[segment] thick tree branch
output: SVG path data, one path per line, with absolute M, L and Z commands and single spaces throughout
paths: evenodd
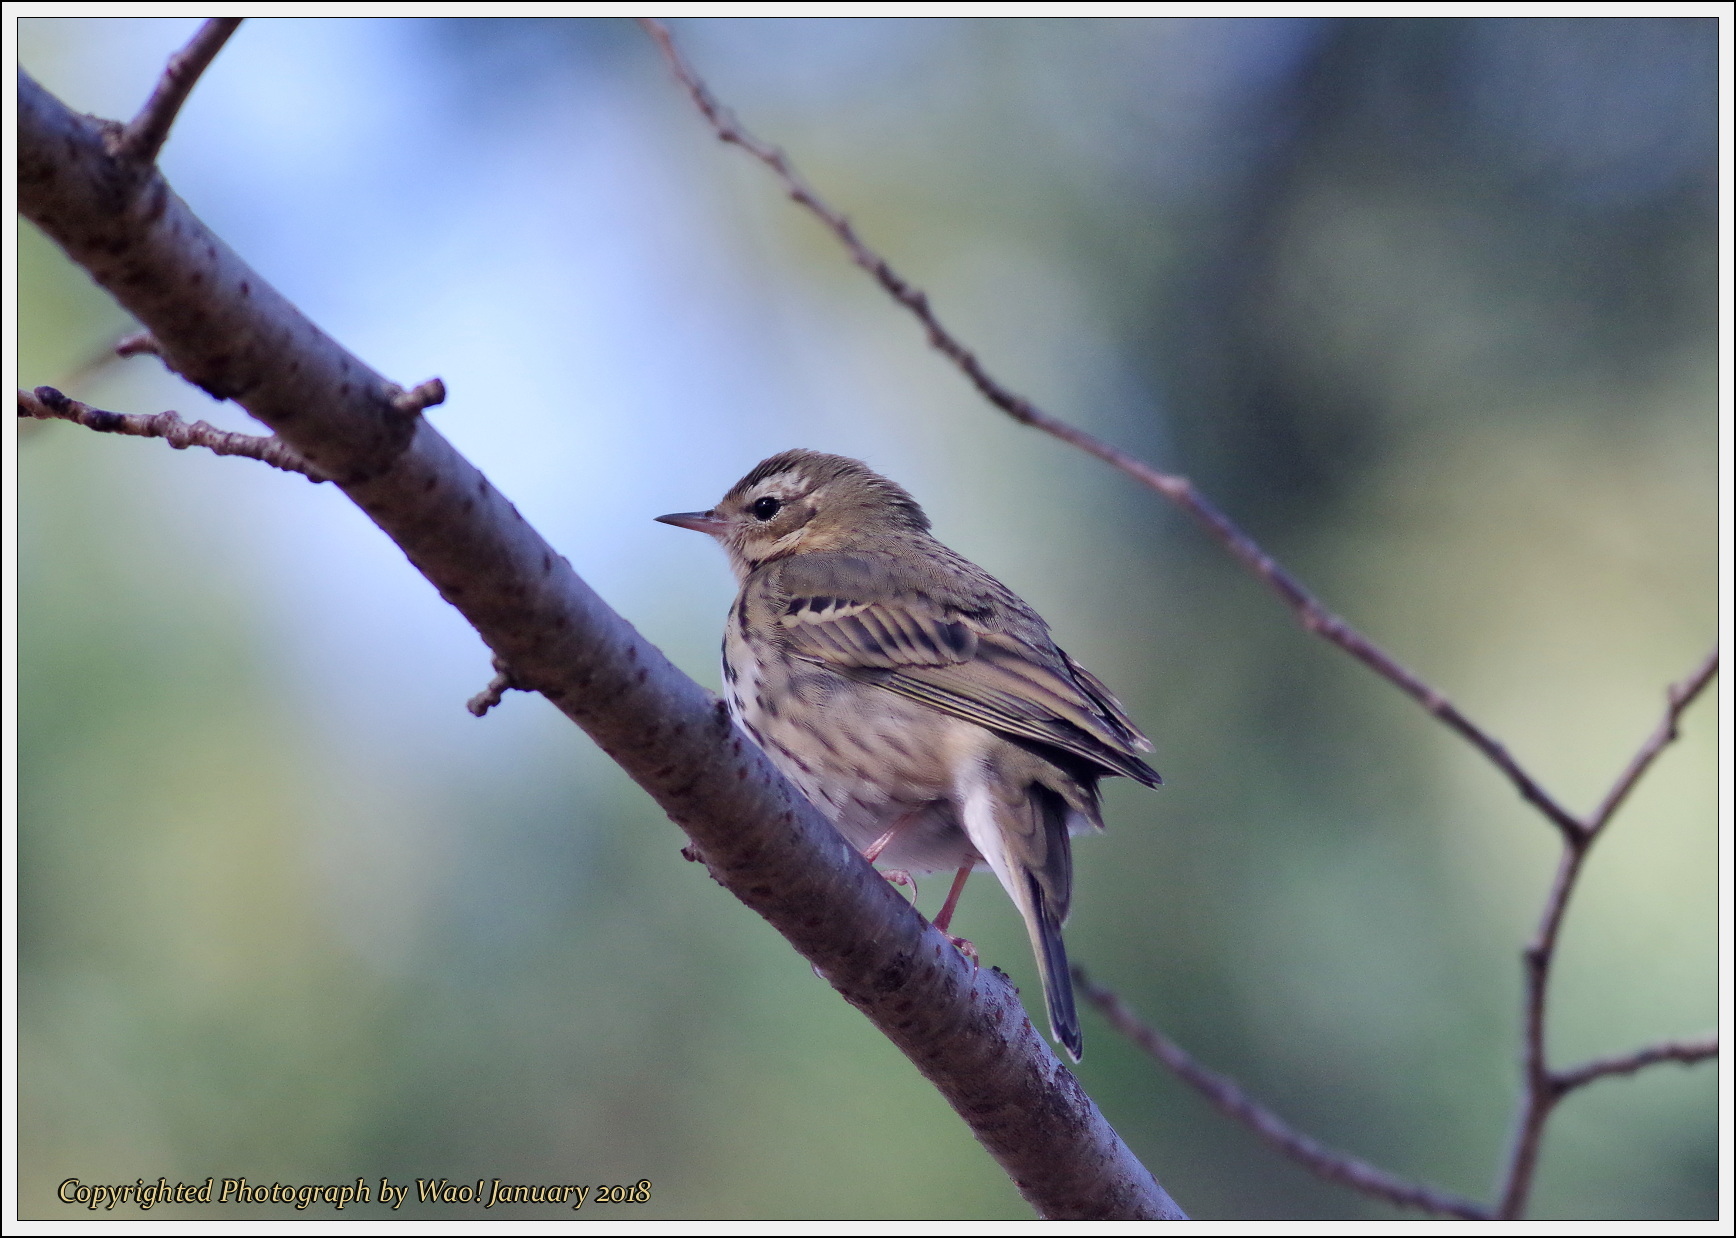
M 1332 1149 L 1296 1129 L 1253 1099 L 1233 1080 L 1200 1064 L 1183 1048 L 1143 1021 L 1111 990 L 1092 981 L 1081 967 L 1072 970 L 1082 995 L 1122 1034 L 1202 1095 L 1218 1112 L 1248 1128 L 1265 1143 L 1320 1177 L 1393 1204 L 1441 1215 L 1472 1220 L 1491 1219 L 1490 1210 L 1474 1201 L 1399 1178 L 1355 1156 Z
M 242 22 L 241 18 L 215 18 L 207 21 L 184 48 L 171 57 L 152 95 L 136 117 L 121 131 L 115 151 L 118 158 L 144 163 L 154 162 L 171 129 L 180 109 L 209 64 Z
M 766 919 L 935 1084 L 1041 1215 L 1052 1217 L 1182 1217 L 1180 1210 L 1110 1128 L 1091 1100 L 1032 1027 L 1012 986 L 994 969 L 974 968 L 871 868 L 732 725 L 722 704 L 681 672 L 597 596 L 501 495 L 426 422 L 394 405 L 403 393 L 326 336 L 207 230 L 153 169 L 111 154 L 103 123 L 75 115 L 27 76 L 20 74 L 19 206 L 150 330 L 168 364 L 220 398 L 235 399 L 348 494 L 471 623 L 520 684 L 540 692 L 589 733 L 687 833 L 714 877 Z
M 681 54 L 664 22 L 644 17 L 639 22 L 660 47 L 672 70 L 722 142 L 740 147 L 773 170 L 792 200 L 807 209 L 839 240 L 854 261 L 924 326 L 930 345 L 955 364 L 987 401 L 1014 419 L 1068 443 L 1101 460 L 1175 504 L 1290 608 L 1303 628 L 1338 646 L 1421 704 L 1424 709 L 1482 752 L 1515 786 L 1521 794 L 1570 838 L 1584 826 L 1519 765 L 1503 744 L 1479 727 L 1439 692 L 1326 607 L 1185 477 L 1165 473 L 1095 436 L 1053 416 L 998 381 L 967 346 L 942 325 L 924 292 L 908 282 L 861 239 L 848 218 L 827 203 L 802 177 L 782 151 L 752 135 L 720 103 Z
M 152 415 L 124 414 L 98 409 L 69 398 L 53 387 L 37 387 L 34 393 L 18 391 L 18 412 L 21 417 L 67 420 L 100 432 L 162 438 L 178 450 L 199 446 L 220 455 L 250 458 L 287 472 L 299 473 L 318 483 L 329 480 L 278 438 L 223 431 L 202 420 L 188 424 L 172 410 Z

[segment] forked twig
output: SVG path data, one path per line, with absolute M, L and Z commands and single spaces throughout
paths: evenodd
M 1585 820 L 1580 831 L 1565 838 L 1561 857 L 1535 933 L 1524 952 L 1522 1090 L 1512 1138 L 1498 1190 L 1498 1215 L 1504 1219 L 1517 1219 L 1525 1210 L 1535 1173 L 1544 1125 L 1555 1107 L 1567 1093 L 1604 1075 L 1624 1072 L 1592 1063 L 1562 1074 L 1551 1070 L 1547 1058 L 1546 1031 L 1548 984 L 1565 913 L 1590 849 L 1638 781 L 1677 734 L 1681 713 L 1706 689 L 1717 671 L 1719 653 L 1715 647 L 1692 673 L 1668 689 L 1665 714 L 1592 815 Z M 1688 1061 L 1683 1057 L 1647 1056 L 1648 1050 L 1611 1061 L 1632 1062 L 1629 1072 L 1660 1061 Z M 1709 1052 L 1695 1060 L 1716 1054 L 1715 1038 Z

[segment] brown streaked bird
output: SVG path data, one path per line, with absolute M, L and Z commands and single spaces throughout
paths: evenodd
M 724 673 L 732 715 L 773 761 L 868 859 L 910 871 L 958 871 L 934 926 L 945 932 L 968 873 L 986 863 L 1016 903 L 1032 940 L 1054 1038 L 1078 1061 L 1083 1044 L 1061 930 L 1069 911 L 1072 880 L 1070 835 L 1102 829 L 1097 782 L 1118 774 L 1155 787 L 1162 779 L 1136 755 L 1152 747 L 1106 687 L 1057 646 L 1040 616 L 1003 584 L 932 537 L 927 517 L 906 490 L 850 458 L 794 449 L 760 462 L 711 511 L 660 515 L 659 521 L 711 534 L 725 548 L 741 587 L 723 637 Z

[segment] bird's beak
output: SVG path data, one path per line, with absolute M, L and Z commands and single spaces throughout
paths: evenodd
M 656 521 L 705 533 L 714 536 L 720 536 L 728 527 L 729 522 L 712 511 L 673 513 L 656 517 Z

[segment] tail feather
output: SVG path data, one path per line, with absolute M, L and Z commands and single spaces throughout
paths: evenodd
M 958 800 L 962 825 L 976 850 L 993 869 L 1025 921 L 1042 982 L 1052 1035 L 1076 1062 L 1082 1057 L 1082 1037 L 1061 929 L 1069 909 L 1072 879 L 1069 831 L 1077 820 L 1088 828 L 1096 825 L 1095 776 L 1086 780 L 1064 779 L 1066 771 L 1011 744 L 997 752 L 995 765 L 969 765 Z M 1062 788 L 1051 784 L 1061 778 Z
M 1032 916 L 1029 926 L 1044 992 L 1053 1038 L 1064 1047 L 1075 1062 L 1082 1060 L 1082 1035 L 1077 1014 L 1069 965 L 1059 922 L 1052 913 L 1041 886 L 1033 875 L 1026 874 L 1032 905 Z

